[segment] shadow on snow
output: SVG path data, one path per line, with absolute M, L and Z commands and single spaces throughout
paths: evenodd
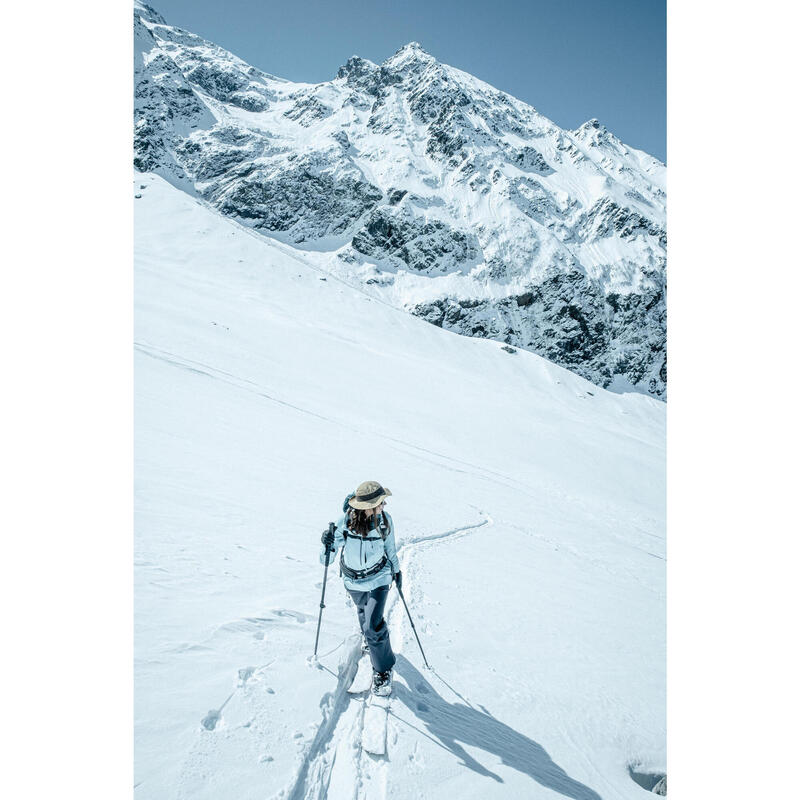
M 393 695 L 418 717 L 435 740 L 460 759 L 463 764 L 478 773 L 502 783 L 503 779 L 480 764 L 460 744 L 478 747 L 499 757 L 503 763 L 527 775 L 543 786 L 574 800 L 602 800 L 598 793 L 571 777 L 550 758 L 542 746 L 496 719 L 490 714 L 463 703 L 450 703 L 441 697 L 419 671 L 403 656 L 398 654 L 395 671 L 404 678 L 411 690 L 396 681 L 393 688 Z M 400 722 L 411 724 L 394 715 Z

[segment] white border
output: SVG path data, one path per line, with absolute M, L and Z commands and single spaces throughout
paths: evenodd
M 668 335 L 669 369 L 668 440 L 668 792 L 673 798 L 791 796 L 797 737 L 797 612 L 798 526 L 795 514 L 787 513 L 797 472 L 797 401 L 792 380 L 797 369 L 793 306 L 797 296 L 797 257 L 790 242 L 797 208 L 793 108 L 796 104 L 796 7 L 788 3 L 698 2 L 670 0 L 668 20 Z
M 132 7 L 95 0 L 78 4 L 13 5 L 4 11 L 3 71 L 4 256 L 1 310 L 3 397 L 2 585 L 3 633 L 2 684 L 6 735 L 0 791 L 4 797 L 118 797 L 130 794 L 133 780 L 132 525 L 132 170 L 131 163 Z

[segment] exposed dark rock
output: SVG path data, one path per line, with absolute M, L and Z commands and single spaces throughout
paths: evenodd
M 640 235 L 654 236 L 662 247 L 666 247 L 666 233 L 662 228 L 646 218 L 638 212 L 626 207 L 621 207 L 610 198 L 606 197 L 595 202 L 588 212 L 582 215 L 575 226 L 583 240 L 588 240 L 610 236 L 614 232 L 622 238 L 630 238 Z
M 212 63 L 199 63 L 187 75 L 188 80 L 196 84 L 214 98 L 225 101 L 235 92 L 247 86 L 249 82 L 244 76 L 231 70 L 224 70 Z
M 509 184 L 507 192 L 509 199 L 527 216 L 543 225 L 556 221 L 561 225 L 564 221 L 569 208 L 562 208 L 550 190 L 537 180 L 529 178 L 520 178 Z
M 358 56 L 352 56 L 344 65 L 340 66 L 337 72 L 337 78 L 343 78 L 347 80 L 348 84 L 361 88 L 366 80 L 370 79 L 377 70 L 376 65 Z
M 136 69 L 134 75 L 134 167 L 141 171 L 157 171 L 163 169 L 181 172 L 175 161 L 173 150 L 180 137 L 176 132 L 176 126 L 188 129 L 212 125 L 214 120 L 208 109 L 197 96 L 181 71 L 172 59 L 163 53 L 159 53 Z M 134 15 L 134 39 L 137 50 L 143 51 L 155 45 L 155 39 L 139 17 Z
M 473 235 L 457 230 L 438 220 L 426 221 L 407 214 L 395 214 L 387 208 L 377 208 L 369 217 L 366 224 L 353 238 L 352 245 L 355 250 L 367 256 L 396 258 L 413 270 L 427 272 L 449 268 L 475 260 L 480 252 L 478 241 Z
M 378 66 L 358 56 L 354 56 L 338 69 L 337 77 L 345 79 L 348 86 L 374 96 L 378 96 L 383 88 L 398 84 L 403 82 L 403 76 L 383 66 Z
M 527 307 L 533 303 L 533 292 L 526 292 L 516 297 L 516 302 L 519 307 Z
M 407 190 L 391 189 L 388 194 L 388 200 L 390 205 L 397 205 L 403 198 L 407 194 Z
M 458 301 L 448 298 L 418 305 L 411 309 L 413 313 L 434 324 L 462 334 L 494 338 L 539 354 L 603 386 L 608 386 L 615 375 L 620 374 L 635 385 L 644 384 L 654 396 L 664 396 L 666 379 L 664 286 L 655 286 L 641 295 L 611 295 L 607 297 L 580 272 L 555 273 L 525 293 L 496 301 L 480 300 Z
M 315 172 L 305 164 L 299 164 L 292 169 L 271 174 L 258 170 L 221 191 L 213 194 L 212 199 L 223 213 L 255 222 L 255 228 L 284 232 L 303 222 L 302 230 L 293 240 L 298 243 L 310 238 L 343 233 L 363 214 L 375 205 L 383 196 L 380 190 L 367 182 L 348 175 L 337 176 L 324 172 Z
M 235 92 L 230 96 L 228 101 L 232 104 L 240 107 L 247 111 L 258 112 L 264 111 L 268 106 L 267 100 L 262 96 L 256 92 L 252 91 Z
M 514 165 L 523 170 L 535 172 L 541 175 L 547 175 L 552 174 L 555 170 L 549 165 L 541 154 L 535 149 L 529 146 L 525 146 L 511 153 L 511 160 Z
M 292 108 L 285 112 L 283 116 L 296 121 L 306 127 L 323 118 L 330 116 L 332 110 L 312 95 L 298 98 Z

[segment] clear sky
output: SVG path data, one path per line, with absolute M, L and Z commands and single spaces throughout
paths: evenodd
M 355 53 L 379 64 L 408 41 L 417 41 L 438 60 L 465 71 L 530 104 L 561 127 L 572 129 L 594 116 L 626 143 L 666 161 L 666 0 L 390 0 L 145 0 L 172 24 L 213 41 L 262 70 L 293 81 L 316 82 L 333 79 L 339 66 Z

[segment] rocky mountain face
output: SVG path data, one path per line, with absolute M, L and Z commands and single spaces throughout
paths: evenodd
M 595 119 L 572 132 L 561 129 L 530 106 L 431 56 L 418 43 L 410 43 L 379 65 L 353 55 L 332 80 L 318 84 L 293 83 L 262 72 L 202 38 L 168 25 L 151 7 L 135 3 L 134 166 L 141 171 L 154 171 L 247 226 L 302 250 L 323 269 L 435 324 L 465 335 L 486 337 L 540 354 L 607 388 L 639 390 L 666 399 L 666 222 L 665 167 L 657 159 L 624 144 Z

